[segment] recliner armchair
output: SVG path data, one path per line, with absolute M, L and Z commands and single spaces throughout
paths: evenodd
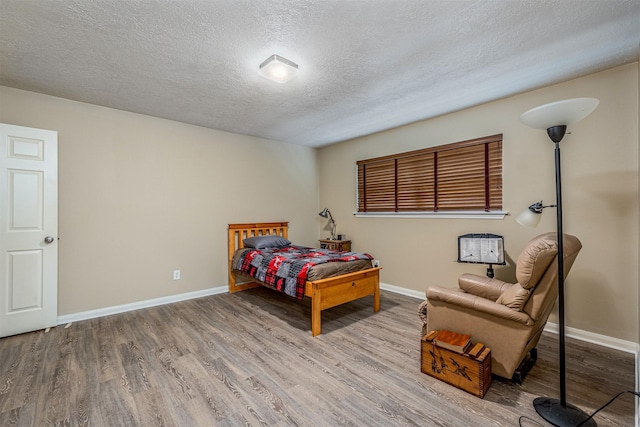
M 492 350 L 492 373 L 502 377 L 520 382 L 526 372 L 514 374 L 525 358 L 532 366 L 536 356 L 535 348 L 557 298 L 557 244 L 556 233 L 547 233 L 536 237 L 529 242 L 518 257 L 516 265 L 516 283 L 512 284 L 500 280 L 472 274 L 464 274 L 458 279 L 459 289 L 453 289 L 436 286 L 429 287 L 426 292 L 426 321 L 424 330 L 428 331 L 444 329 L 471 335 L 473 342 L 481 342 Z M 573 264 L 582 246 L 575 236 L 564 234 L 563 246 L 565 278 Z

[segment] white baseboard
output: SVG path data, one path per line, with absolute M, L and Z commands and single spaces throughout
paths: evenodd
M 571 338 L 595 344 L 613 349 L 638 355 L 639 347 L 637 343 L 586 331 L 569 327 L 565 327 L 565 336 Z M 544 330 L 551 333 L 558 334 L 558 325 L 555 323 L 547 322 Z
M 594 333 L 574 328 L 566 327 L 565 332 L 567 337 L 622 351 L 634 354 L 636 354 L 636 358 L 640 359 L 640 344 L 633 342 Z M 384 283 L 380 283 L 380 289 L 411 297 L 423 300 L 426 298 L 425 293 Z M 558 325 L 548 321 L 545 327 L 545 331 L 556 334 L 558 333 Z
M 407 296 L 423 300 L 427 298 L 424 291 L 421 292 L 388 284 L 384 283 L 380 283 L 380 289 Z
M 58 325 L 116 314 L 146 308 L 192 299 L 228 292 L 228 286 L 219 286 L 221 287 L 212 288 L 191 292 L 163 297 L 115 306 L 103 308 L 65 315 L 58 317 Z
M 58 317 L 57 324 L 59 325 L 111 315 L 146 308 L 197 298 L 228 292 L 228 285 L 186 293 L 151 299 L 142 301 L 81 312 L 60 316 Z M 420 299 L 424 299 L 424 293 L 387 284 L 380 283 L 381 289 L 411 297 Z
M 58 325 L 131 311 L 166 304 L 228 292 L 227 285 L 218 287 L 206 289 L 187 293 L 179 294 L 131 303 L 60 316 L 58 318 Z M 639 358 L 639 344 L 607 336 L 573 328 L 567 327 L 565 336 L 610 348 L 635 354 Z M 380 289 L 422 300 L 425 300 L 425 293 L 384 283 L 380 283 Z M 544 331 L 558 334 L 558 325 L 554 323 L 548 322 Z

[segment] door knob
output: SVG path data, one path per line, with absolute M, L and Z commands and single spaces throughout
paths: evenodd
M 44 240 L 45 243 L 49 244 L 53 242 L 54 241 L 54 237 L 50 236 L 46 236 Z

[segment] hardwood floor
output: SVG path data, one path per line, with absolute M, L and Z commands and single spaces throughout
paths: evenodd
M 371 297 L 323 311 L 323 334 L 314 338 L 310 332 L 310 302 L 293 300 L 263 288 L 232 294 L 223 294 L 86 321 L 0 340 L 0 426 L 135 426 L 229 426 L 248 425 L 283 426 L 391 426 L 400 425 L 439 426 L 517 426 L 522 415 L 547 425 L 534 411 L 531 400 L 540 395 L 556 397 L 558 384 L 556 335 L 545 335 L 540 342 L 538 361 L 521 386 L 495 379 L 483 400 L 448 385 L 420 372 L 420 321 L 416 312 L 419 300 L 383 291 L 381 312 L 373 314 Z M 568 401 L 591 413 L 620 391 L 634 390 L 634 355 L 567 339 Z M 595 416 L 599 426 L 632 426 L 634 422 L 634 398 L 628 393 Z M 539 425 L 531 421 L 522 420 L 524 426 Z

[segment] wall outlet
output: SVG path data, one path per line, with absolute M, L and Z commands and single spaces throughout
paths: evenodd
M 376 259 L 376 260 L 373 261 L 374 268 L 375 267 L 380 267 L 380 261 Z
M 180 280 L 181 278 L 181 271 L 179 270 L 173 270 L 173 280 Z

